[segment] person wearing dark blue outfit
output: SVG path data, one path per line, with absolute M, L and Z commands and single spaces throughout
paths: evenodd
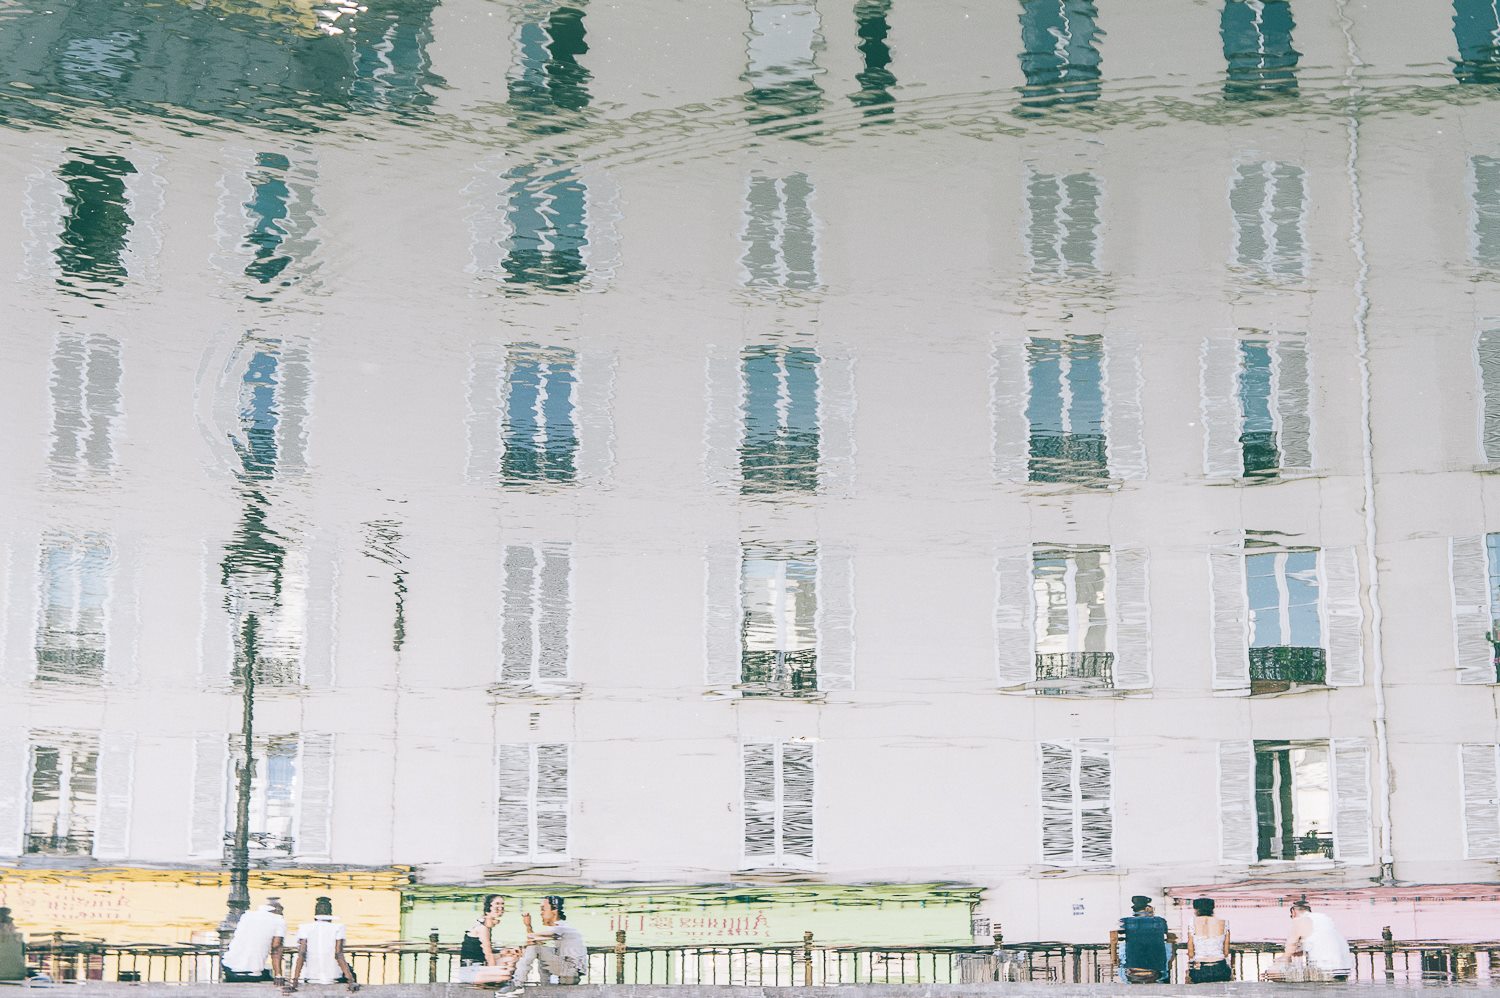
M 1150 973 L 1156 976 L 1148 982 L 1168 982 L 1170 950 L 1166 939 L 1168 928 L 1166 920 L 1154 914 L 1149 896 L 1132 896 L 1132 914 L 1121 919 L 1119 933 L 1121 952 L 1120 965 L 1127 981 L 1145 983 L 1140 979 Z

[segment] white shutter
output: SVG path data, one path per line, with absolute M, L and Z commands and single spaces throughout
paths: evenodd
M 741 633 L 742 613 L 741 588 L 741 551 L 738 543 L 710 542 L 705 551 L 705 684 L 711 687 L 733 686 L 741 680 Z
M 1034 680 L 1036 675 L 1035 652 L 1035 620 L 1032 551 L 1027 548 L 1003 551 L 997 556 L 995 622 L 998 683 L 1001 688 L 1021 686 Z
M 138 147 L 129 151 L 135 171 L 125 177 L 125 211 L 131 223 L 128 237 L 122 256 L 126 271 L 135 283 L 154 279 L 158 276 L 162 237 L 161 219 L 164 205 L 165 181 L 157 172 L 162 157 Z
M 140 624 L 139 607 L 139 577 L 140 555 L 137 545 L 128 541 L 115 541 L 113 546 L 112 569 L 105 612 L 105 677 L 110 684 L 131 684 L 137 679 Z
M 24 851 L 26 824 L 31 793 L 30 784 L 30 747 L 24 730 L 0 731 L 0 857 L 17 857 Z
M 1241 405 L 1238 392 L 1240 357 L 1239 340 L 1232 338 L 1216 337 L 1204 340 L 1201 353 L 1202 414 L 1204 437 L 1204 475 L 1211 478 L 1237 478 L 1243 474 L 1243 454 L 1241 440 Z
M 742 848 L 744 864 L 749 867 L 764 866 L 775 860 L 776 854 L 777 826 L 777 745 L 773 743 L 747 743 L 742 746 L 742 766 L 743 778 L 742 793 L 743 825 Z
M 21 531 L 13 535 L 7 577 L 6 640 L 0 677 L 9 683 L 24 683 L 35 677 L 37 665 L 36 644 L 38 623 L 41 612 L 40 540 L 35 532 Z
M 606 480 L 614 459 L 614 431 L 611 409 L 614 393 L 615 359 L 612 353 L 596 348 L 577 353 L 574 419 L 578 438 L 577 475 L 580 481 L 596 485 Z
M 780 855 L 804 862 L 815 860 L 815 746 L 810 743 L 782 743 L 780 747 L 781 755 L 781 772 Z
M 1254 759 L 1253 742 L 1244 740 L 1218 742 L 1218 778 L 1220 829 L 1220 861 L 1227 864 L 1247 864 L 1256 862 L 1258 848 L 1255 804 Z
M 855 657 L 855 623 L 854 572 L 852 552 L 840 544 L 820 544 L 818 549 L 816 587 L 817 685 L 822 691 L 840 691 L 852 689 Z
M 1466 859 L 1500 859 L 1500 774 L 1497 770 L 1497 746 L 1493 744 L 1465 744 L 1460 746 L 1461 781 L 1463 800 L 1463 821 Z
M 1339 547 L 1322 550 L 1323 609 L 1328 658 L 1326 679 L 1329 686 L 1362 686 L 1364 675 L 1362 640 L 1362 606 L 1357 553 L 1353 547 Z
M 1026 411 L 1028 395 L 1028 373 L 1023 342 L 996 342 L 992 356 L 991 393 L 993 468 L 995 479 L 1000 482 L 1023 482 L 1027 480 L 1030 449 L 1030 434 Z
M 94 839 L 93 856 L 106 860 L 120 860 L 129 855 L 131 814 L 133 793 L 133 769 L 136 738 L 134 732 L 106 732 L 101 736 L 97 766 L 97 796 L 98 818 Z
M 228 682 L 233 667 L 235 652 L 233 619 L 225 603 L 226 590 L 222 582 L 221 552 L 216 552 L 206 540 L 201 549 L 201 574 L 199 652 L 198 658 L 200 679 L 207 685 L 220 685 Z
M 27 235 L 25 246 L 25 275 L 32 278 L 54 279 L 59 272 L 55 250 L 59 243 L 67 210 L 66 201 L 69 192 L 66 184 L 58 174 L 55 162 L 35 167 L 28 177 L 22 214 L 23 222 Z
M 1370 751 L 1366 741 L 1359 739 L 1335 739 L 1330 743 L 1333 762 L 1334 834 L 1335 858 L 1346 863 L 1365 864 L 1373 861 L 1373 842 L 1370 780 Z
M 1213 687 L 1217 690 L 1248 690 L 1250 685 L 1248 651 L 1248 608 L 1243 551 L 1238 546 L 1217 548 L 1210 550 L 1213 665 Z
M 1284 471 L 1310 471 L 1313 462 L 1311 447 L 1311 391 L 1307 345 L 1300 337 L 1295 339 L 1284 339 L 1277 342 L 1275 348 L 1277 363 L 1277 405 L 1279 429 L 1280 468 Z
M 530 858 L 530 813 L 531 761 L 530 746 L 523 744 L 501 744 L 496 747 L 496 824 L 495 857 L 497 861 L 518 860 Z
M 194 739 L 194 762 L 189 835 L 189 855 L 219 861 L 223 857 L 226 823 L 226 794 L 229 780 L 228 743 L 224 734 L 199 734 Z
M 538 659 L 537 676 L 543 680 L 566 680 L 569 674 L 571 609 L 572 605 L 572 561 L 569 544 L 545 543 L 540 546 L 541 560 L 537 611 Z
M 306 471 L 308 458 L 312 381 L 309 353 L 305 345 L 287 345 L 281 350 L 277 359 L 277 390 L 276 394 L 278 450 L 277 474 L 296 475 Z
M 535 770 L 534 806 L 535 812 L 535 837 L 534 858 L 561 859 L 567 857 L 569 850 L 569 817 L 570 805 L 569 790 L 570 750 L 567 744 L 541 744 L 533 747 Z
M 597 289 L 613 277 L 621 262 L 619 222 L 623 216 L 619 186 L 611 173 L 595 169 L 583 171 L 577 177 L 584 187 L 586 240 L 580 250 L 580 256 L 587 270 L 589 287 Z
M 1107 452 L 1110 478 L 1140 481 L 1148 476 L 1142 410 L 1142 379 L 1139 341 L 1132 333 L 1111 332 L 1105 339 L 1105 392 L 1107 404 Z
M 510 683 L 525 683 L 533 679 L 534 645 L 533 619 L 537 597 L 535 583 L 537 551 L 530 543 L 504 546 L 501 621 L 501 652 L 500 681 Z
M 466 271 L 475 275 L 494 277 L 499 272 L 502 258 L 513 236 L 508 210 L 510 187 L 504 176 L 503 155 L 497 154 L 475 165 L 473 178 L 465 188 L 466 214 L 470 235 L 471 259 Z
M 1492 464 L 1500 462 L 1500 330 L 1485 330 L 1479 334 L 1476 344 L 1476 361 L 1479 372 L 1480 424 L 1480 463 Z
M 819 444 L 819 490 L 829 496 L 849 496 L 854 490 L 855 466 L 855 413 L 856 409 L 854 359 L 850 356 L 830 356 L 820 353 L 817 368 Z
M 1113 824 L 1112 757 L 1107 743 L 1087 738 L 1077 745 L 1077 791 L 1079 803 L 1079 858 L 1086 865 L 1114 865 Z
M 704 464 L 706 481 L 713 486 L 737 486 L 740 479 L 740 449 L 743 437 L 743 378 L 741 357 L 739 349 L 719 344 L 710 344 L 707 357 L 706 380 L 706 412 L 704 438 Z
M 1449 566 L 1453 604 L 1454 632 L 1458 682 L 1464 684 L 1494 684 L 1497 680 L 1494 646 L 1490 637 L 1493 626 L 1493 609 L 1490 604 L 1490 584 L 1486 537 L 1480 536 L 1451 537 L 1449 545 Z
M 310 549 L 307 554 L 306 631 L 303 659 L 303 683 L 313 690 L 328 690 L 333 688 L 336 677 L 339 565 L 337 546 L 333 538 L 320 531 L 309 538 Z
M 491 484 L 495 479 L 501 464 L 501 446 L 500 426 L 502 402 L 500 388 L 504 367 L 503 359 L 492 355 L 481 355 L 471 358 L 468 381 L 467 451 L 466 478 L 472 484 Z
M 11 607 L 13 595 L 12 562 L 12 548 L 8 539 L 0 537 L 0 685 L 16 681 L 18 677 L 13 674 L 15 667 L 10 658 L 9 640 Z
M 331 857 L 331 823 L 333 808 L 334 776 L 334 735 L 326 733 L 304 733 L 299 740 L 297 768 L 297 825 L 294 833 L 296 854 L 299 859 L 327 862 Z
M 1114 685 L 1120 689 L 1149 689 L 1152 684 L 1153 674 L 1151 658 L 1149 590 L 1149 556 L 1146 548 L 1125 547 L 1112 550 L 1115 648 Z
M 1076 862 L 1078 855 L 1078 830 L 1076 823 L 1074 772 L 1074 754 L 1071 745 L 1042 742 L 1039 746 L 1041 860 L 1045 863 L 1068 865 Z

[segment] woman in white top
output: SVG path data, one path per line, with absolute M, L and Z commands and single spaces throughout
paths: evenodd
M 1226 982 L 1233 978 L 1228 960 L 1230 949 L 1230 933 L 1226 920 L 1214 916 L 1215 902 L 1209 898 L 1198 898 L 1192 902 L 1195 914 L 1187 940 L 1188 970 L 1188 983 Z

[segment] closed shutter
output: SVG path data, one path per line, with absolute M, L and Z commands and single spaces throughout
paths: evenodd
M 1034 611 L 1033 566 L 1031 549 L 1001 551 L 996 560 L 996 593 L 995 616 L 996 654 L 998 683 L 1001 688 L 1017 687 L 1033 681 L 1036 675 Z
M 810 863 L 815 859 L 815 747 L 812 743 L 782 743 L 781 748 L 781 792 L 782 802 L 780 820 L 781 856 Z
M 139 603 L 139 568 L 141 559 L 138 547 L 130 540 L 117 540 L 113 546 L 112 569 L 105 609 L 105 679 L 113 685 L 129 685 L 137 679 L 140 624 Z
M 586 239 L 580 249 L 581 258 L 587 270 L 589 287 L 597 289 L 612 279 L 621 262 L 619 223 L 623 215 L 619 187 L 612 174 L 595 169 L 583 171 L 578 178 L 584 187 Z
M 31 792 L 30 759 L 29 745 L 25 731 L 14 730 L 0 731 L 0 857 L 15 857 L 21 855 L 24 849 L 26 823 Z
M 1243 453 L 1241 441 L 1241 405 L 1238 392 L 1240 353 L 1238 339 L 1218 337 L 1204 340 L 1201 353 L 1202 414 L 1204 437 L 1204 475 L 1210 478 L 1236 478 L 1243 474 Z
M 1346 863 L 1365 864 L 1373 861 L 1373 842 L 1370 780 L 1370 751 L 1367 743 L 1360 739 L 1334 739 L 1331 744 L 1333 763 L 1333 777 L 1335 858 Z
M 328 690 L 333 688 L 336 678 L 339 564 L 338 551 L 334 538 L 319 530 L 308 539 L 306 613 L 307 628 L 303 658 L 303 683 L 312 690 Z
M 1116 548 L 1112 551 L 1115 637 L 1114 686 L 1120 689 L 1149 689 L 1152 685 L 1153 675 L 1151 659 L 1149 589 L 1149 558 L 1147 548 Z
M 531 760 L 530 746 L 523 744 L 501 744 L 496 747 L 496 824 L 495 857 L 498 862 L 529 859 L 531 849 L 530 822 Z
M 749 743 L 742 746 L 743 782 L 742 802 L 743 812 L 743 858 L 747 867 L 763 866 L 773 861 L 776 855 L 777 825 L 777 790 L 776 781 L 777 755 L 775 743 Z
M 1126 480 L 1142 480 L 1148 475 L 1142 411 L 1142 381 L 1139 341 L 1133 334 L 1113 332 L 1106 339 L 1106 356 L 1105 391 L 1107 403 L 1107 452 L 1109 473 L 1112 478 Z
M 1480 430 L 1480 462 L 1488 464 L 1500 463 L 1500 330 L 1485 330 L 1479 334 L 1476 347 L 1476 358 L 1480 376 L 1481 421 Z
M 555 860 L 565 858 L 569 851 L 569 817 L 570 807 L 569 788 L 570 750 L 567 744 L 541 744 L 534 746 L 535 764 L 535 858 Z
M 1041 859 L 1044 863 L 1067 865 L 1075 863 L 1077 858 L 1078 829 L 1076 823 L 1074 791 L 1074 755 L 1071 745 L 1045 742 L 1040 744 L 1040 781 Z
M 569 674 L 571 609 L 572 605 L 572 559 L 569 545 L 558 543 L 545 543 L 540 546 L 541 561 L 538 600 L 538 678 L 545 680 L 566 680 Z
M 1494 646 L 1491 639 L 1493 624 L 1493 609 L 1490 604 L 1490 585 L 1486 537 L 1482 536 L 1451 537 L 1449 544 L 1449 565 L 1452 595 L 1455 643 L 1458 682 L 1462 684 L 1491 684 L 1497 681 Z
M 578 440 L 577 471 L 579 480 L 593 485 L 606 481 L 614 459 L 614 431 L 611 408 L 614 393 L 615 359 L 612 353 L 597 348 L 583 351 L 577 357 L 576 405 L 573 415 Z
M 164 205 L 165 182 L 155 170 L 161 164 L 160 156 L 138 148 L 131 151 L 135 171 L 125 177 L 125 212 L 131 223 L 122 258 L 127 273 L 135 284 L 154 280 L 158 277 L 162 238 L 161 222 Z
M 295 849 L 298 859 L 327 862 L 331 857 L 331 822 L 333 809 L 334 775 L 334 736 L 327 733 L 302 734 L 299 743 L 297 770 L 297 825 L 295 833 Z
M 1327 683 L 1331 686 L 1362 686 L 1364 675 L 1362 640 L 1362 614 L 1358 559 L 1354 547 L 1326 548 L 1322 553 L 1324 619 L 1327 638 Z
M 1086 865 L 1113 865 L 1112 757 L 1107 744 L 1096 740 L 1083 740 L 1077 747 L 1077 781 L 1079 804 L 1079 858 Z
M 1313 463 L 1311 443 L 1311 404 L 1309 364 L 1306 344 L 1301 338 L 1278 341 L 1274 350 L 1277 360 L 1277 404 L 1279 429 L 1280 467 L 1285 472 L 1310 472 Z
M 24 683 L 35 677 L 37 665 L 36 647 L 38 622 L 41 615 L 40 541 L 36 533 L 22 530 L 13 535 L 7 577 L 8 606 L 6 612 L 4 656 L 0 663 L 0 678 L 9 683 Z
M 536 599 L 535 583 L 536 565 L 536 549 L 528 544 L 504 546 L 501 642 L 501 682 L 524 683 L 532 679 L 534 655 L 534 639 L 533 618 Z
M 1460 746 L 1461 780 L 1463 800 L 1463 821 L 1466 859 L 1500 859 L 1500 775 L 1497 771 L 1497 746 L 1493 744 L 1465 744 Z
M 8 540 L 0 539 L 0 685 L 19 681 L 8 643 L 11 630 L 11 609 L 13 596 L 12 561 L 12 548 Z
M 222 582 L 220 554 L 205 540 L 201 553 L 201 591 L 200 600 L 199 661 L 200 679 L 207 686 L 221 686 L 229 681 L 235 657 L 234 624 L 226 602 L 227 592 Z
M 997 482 L 1020 482 L 1027 480 L 1030 449 L 1029 424 L 1026 415 L 1028 388 L 1027 368 L 1023 343 L 997 342 L 992 355 L 991 392 L 993 472 Z
M 312 378 L 309 351 L 303 345 L 287 345 L 279 352 L 277 367 L 277 474 L 296 475 L 305 472 L 308 462 Z
M 133 732 L 106 732 L 101 736 L 97 766 L 97 793 L 98 821 L 94 839 L 93 856 L 105 860 L 120 860 L 129 856 L 131 811 L 133 795 L 133 772 L 136 737 Z
M 1243 552 L 1238 546 L 1212 549 L 1209 554 L 1211 574 L 1213 669 L 1213 685 L 1216 690 L 1249 690 L 1249 681 L 1247 600 Z
M 1256 862 L 1258 845 L 1254 787 L 1254 744 L 1248 740 L 1220 741 L 1218 747 L 1218 778 L 1220 829 L 1220 862 L 1231 864 L 1248 864 Z
M 742 604 L 740 592 L 741 552 L 738 543 L 712 542 L 707 546 L 705 556 L 705 684 L 711 687 L 733 686 L 740 681 Z
M 500 389 L 504 368 L 503 358 L 492 355 L 479 355 L 472 358 L 469 373 L 468 396 L 466 477 L 471 484 L 490 484 L 500 470 L 502 441 L 500 433 L 501 407 L 502 403 Z
M 706 481 L 709 485 L 738 487 L 740 476 L 740 449 L 743 437 L 743 391 L 742 360 L 738 348 L 710 343 L 706 365 L 706 413 L 704 437 L 704 464 Z
M 854 492 L 855 470 L 855 416 L 856 408 L 854 359 L 850 356 L 829 356 L 825 353 L 820 355 L 817 368 L 819 444 L 819 486 L 822 493 L 833 496 L 849 496 Z
M 226 794 L 229 780 L 228 747 L 226 735 L 221 734 L 199 734 L 194 739 L 194 763 L 189 832 L 189 855 L 219 861 L 223 857 L 226 822 Z
M 835 544 L 819 544 L 817 559 L 816 594 L 817 682 L 819 690 L 840 691 L 853 689 L 855 650 L 855 625 L 854 572 L 852 553 L 845 545 Z

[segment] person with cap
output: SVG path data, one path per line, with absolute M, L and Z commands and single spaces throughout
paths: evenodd
M 543 898 L 539 909 L 543 925 L 534 929 L 529 912 L 521 915 L 528 942 L 517 962 L 511 984 L 500 994 L 515 994 L 525 982 L 533 964 L 540 964 L 543 984 L 547 982 L 570 985 L 577 984 L 587 969 L 587 947 L 580 932 L 566 922 L 563 897 L 550 895 Z
M 300 979 L 312 984 L 344 983 L 351 992 L 358 991 L 360 987 L 344 953 L 346 935 L 344 925 L 334 920 L 331 899 L 322 895 L 315 900 L 314 920 L 299 926 L 297 937 L 298 951 L 291 980 L 286 991 L 297 991 Z
M 1149 896 L 1136 895 L 1131 898 L 1132 912 L 1121 919 L 1118 940 L 1117 957 L 1121 981 L 1127 983 L 1163 983 L 1168 982 L 1172 948 L 1167 939 L 1168 927 L 1165 919 L 1155 915 Z
M 1304 894 L 1289 907 L 1292 928 L 1281 958 L 1261 974 L 1263 981 L 1299 981 L 1346 980 L 1353 971 L 1353 956 L 1347 941 L 1327 914 L 1312 911 L 1312 906 Z
M 283 970 L 283 943 L 286 932 L 283 905 L 278 897 L 267 897 L 259 909 L 245 912 L 240 916 L 229 944 L 222 958 L 223 982 L 237 983 L 281 981 Z M 270 969 L 266 968 L 269 957 Z

